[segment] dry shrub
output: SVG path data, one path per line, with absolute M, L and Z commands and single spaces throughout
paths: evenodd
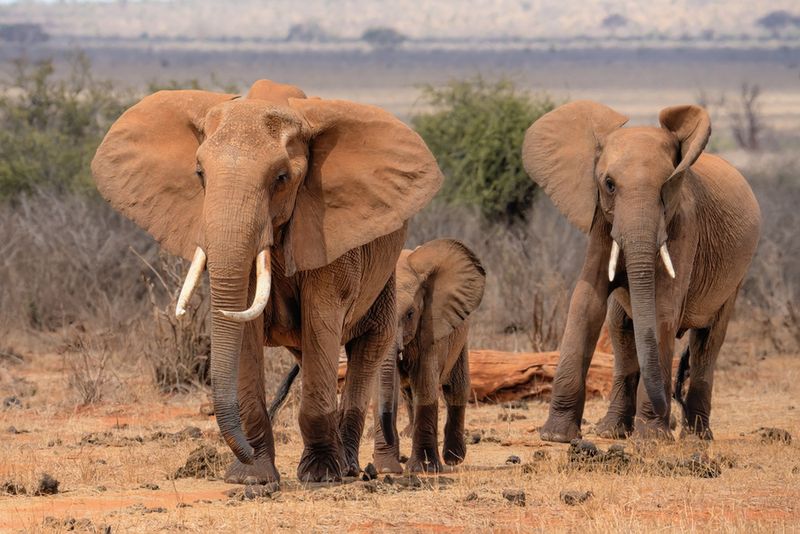
M 65 354 L 66 362 L 69 369 L 68 382 L 69 386 L 78 396 L 81 405 L 85 406 L 100 402 L 103 398 L 105 389 L 111 378 L 111 374 L 107 367 L 111 353 L 107 343 L 103 338 L 97 338 L 81 335 L 72 346 L 70 351 Z
M 21 196 L 14 201 L 0 204 L 0 300 L 0 323 L 16 329 L 32 332 L 50 332 L 71 324 L 85 324 L 88 330 L 100 329 L 125 330 L 146 310 L 146 291 L 139 280 L 144 268 L 128 249 L 131 245 L 148 257 L 155 257 L 156 244 L 143 232 L 97 197 L 39 191 L 37 195 Z
M 204 285 L 197 288 L 184 316 L 180 319 L 175 316 L 177 299 L 189 266 L 182 259 L 162 253 L 159 257 L 158 270 L 143 259 L 149 268 L 152 275 L 144 278 L 152 311 L 151 316 L 143 320 L 144 355 L 151 367 L 155 386 L 163 392 L 185 391 L 196 386 L 210 385 L 210 336 L 207 326 L 209 307 L 208 291 Z

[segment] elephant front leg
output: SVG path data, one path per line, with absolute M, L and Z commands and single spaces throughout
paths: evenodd
M 470 384 L 469 378 L 468 350 L 466 343 L 453 367 L 447 380 L 443 386 L 443 395 L 447 408 L 447 417 L 445 427 L 442 455 L 446 465 L 456 465 L 462 463 L 466 455 L 465 426 L 465 413 L 469 395 Z
M 395 279 L 393 273 L 365 317 L 366 332 L 346 344 L 348 359 L 348 368 L 341 400 L 340 417 L 340 425 L 345 461 L 345 475 L 350 476 L 357 476 L 360 471 L 359 460 L 359 450 L 365 418 L 371 391 L 374 387 L 379 364 L 386 361 L 395 343 L 396 327 L 395 296 Z
M 409 351 L 409 359 L 414 362 L 409 371 L 413 401 L 412 448 L 411 455 L 405 467 L 410 471 L 417 471 L 440 472 L 444 470 L 438 450 L 438 403 L 439 381 L 437 354 L 428 347 L 421 351 Z
M 710 327 L 704 329 L 691 331 L 689 343 L 690 359 L 689 368 L 690 382 L 684 402 L 684 411 L 683 433 L 692 433 L 703 439 L 713 439 L 713 434 L 709 424 L 715 364 L 725 337 L 728 324 L 735 302 L 735 295 L 725 303 Z
M 263 318 L 259 318 L 245 325 L 240 360 L 238 380 L 238 395 L 241 419 L 246 437 L 254 451 L 254 462 L 248 466 L 237 459 L 230 465 L 225 475 L 225 482 L 239 484 L 265 484 L 279 481 L 280 477 L 274 463 L 275 453 L 272 429 L 266 406 L 263 369 Z
M 313 304 L 303 304 L 302 311 L 302 347 L 303 361 L 301 369 L 302 383 L 299 424 L 304 446 L 297 470 L 298 479 L 305 482 L 331 482 L 341 480 L 345 463 L 342 449 L 337 408 L 337 381 L 339 348 L 342 326 L 341 312 L 323 313 Z
M 585 399 L 585 381 L 606 313 L 606 303 L 608 295 L 607 267 L 611 242 L 611 237 L 595 234 L 603 231 L 595 228 L 604 226 L 597 221 L 594 226 L 581 276 L 571 298 L 566 327 L 561 344 L 561 352 L 554 382 L 548 418 L 540 430 L 540 438 L 546 441 L 567 442 L 582 435 L 580 431 Z
M 616 299 L 612 298 L 609 308 L 608 317 L 608 326 L 615 357 L 615 365 L 610 404 L 606 414 L 596 427 L 597 434 L 601 437 L 613 439 L 625 438 L 632 432 L 636 407 L 636 392 L 640 374 L 636 353 L 635 340 L 632 320 L 628 317 L 623 308 Z

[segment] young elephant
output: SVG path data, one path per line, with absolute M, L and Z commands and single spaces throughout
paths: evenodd
M 397 351 L 387 357 L 380 372 L 380 402 L 376 403 L 374 461 L 377 472 L 403 472 L 399 459 L 399 442 L 396 426 L 399 384 L 403 391 L 411 422 L 412 452 L 406 468 L 412 471 L 442 471 L 442 463 L 437 449 L 438 437 L 438 400 L 440 385 L 447 408 L 447 417 L 442 455 L 447 465 L 461 464 L 466 454 L 464 434 L 465 409 L 470 390 L 467 340 L 469 328 L 468 317 L 481 302 L 485 284 L 485 271 L 477 258 L 462 242 L 439 238 L 414 249 L 402 252 L 396 267 L 398 331 Z M 390 429 L 391 435 L 384 436 L 383 429 Z
M 299 421 L 304 447 L 297 471 L 300 480 L 335 480 L 358 471 L 358 450 L 370 391 L 377 370 L 396 338 L 394 268 L 404 241 L 407 220 L 430 200 L 442 183 L 442 175 L 422 139 L 398 119 L 377 108 L 344 101 L 309 98 L 297 87 L 260 80 L 243 96 L 197 91 L 161 91 L 145 98 L 124 113 L 111 128 L 94 157 L 92 169 L 99 191 L 111 204 L 153 235 L 167 251 L 193 260 L 175 312 L 181 316 L 204 269 L 208 268 L 211 297 L 211 370 L 214 408 L 221 435 L 237 457 L 225 478 L 232 482 L 269 482 L 278 480 L 272 431 L 264 396 L 263 345 L 287 346 L 303 363 L 303 387 Z M 342 403 L 337 403 L 337 364 L 340 346 L 345 344 L 350 362 Z
M 711 439 L 709 420 L 714 367 L 741 283 L 757 246 L 761 214 L 756 200 L 744 177 L 720 157 L 702 153 L 710 135 L 710 120 L 705 110 L 694 105 L 665 108 L 659 115 L 661 127 L 622 127 L 629 119 L 601 104 L 581 100 L 560 107 L 537 120 L 526 133 L 522 156 L 527 173 L 541 186 L 571 223 L 590 235 L 585 261 L 571 300 L 552 397 L 549 416 L 540 433 L 543 440 L 566 442 L 579 436 L 585 397 L 585 378 L 608 307 L 608 322 L 616 359 L 611 405 L 598 430 L 605 436 L 640 435 L 669 436 L 671 373 L 675 339 L 690 330 L 689 354 L 690 384 L 684 403 L 684 430 Z

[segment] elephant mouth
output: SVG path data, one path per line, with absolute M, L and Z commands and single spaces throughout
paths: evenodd
M 608 272 L 609 281 L 613 282 L 616 276 L 616 270 L 618 262 L 620 250 L 620 246 L 616 240 L 612 240 L 612 246 L 609 259 Z M 675 279 L 676 275 L 670 255 L 665 241 L 659 248 L 659 255 L 669 275 L 673 279 Z
M 242 323 L 251 321 L 258 317 L 264 311 L 269 299 L 271 288 L 271 255 L 269 249 L 264 249 L 256 256 L 256 289 L 252 304 L 248 309 L 241 311 L 219 310 L 222 315 L 236 322 Z M 205 266 L 207 257 L 201 247 L 197 247 L 191 264 L 177 302 L 175 315 L 179 318 L 185 315 L 188 303 L 195 290 Z

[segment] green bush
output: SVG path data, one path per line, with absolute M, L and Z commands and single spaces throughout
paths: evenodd
M 412 117 L 412 125 L 428 144 L 446 177 L 439 198 L 450 204 L 478 205 L 484 217 L 493 222 L 511 223 L 524 218 L 531 205 L 537 186 L 525 173 L 521 159 L 521 147 L 525 132 L 532 122 L 557 105 L 546 95 L 536 96 L 515 89 L 514 84 L 506 79 L 493 84 L 478 78 L 473 80 L 456 81 L 440 88 L 429 86 L 423 87 L 422 100 L 431 111 L 417 114 Z
M 12 79 L 0 81 L 0 200 L 37 189 L 48 189 L 58 191 L 80 190 L 93 191 L 89 166 L 95 150 L 110 125 L 132 101 L 128 95 L 116 92 L 109 82 L 95 80 L 91 75 L 89 63 L 85 56 L 79 54 L 71 64 L 69 72 L 62 79 L 56 78 L 52 61 L 32 63 L 25 60 L 14 60 Z

